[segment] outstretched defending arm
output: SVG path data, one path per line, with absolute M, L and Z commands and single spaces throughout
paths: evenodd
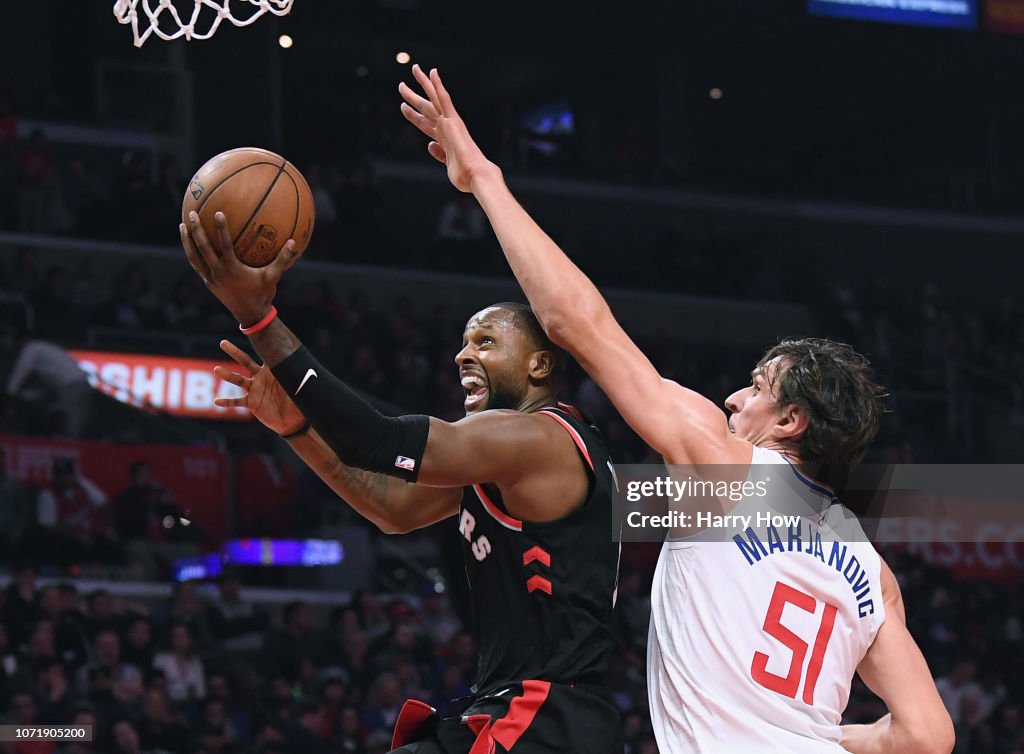
M 858 672 L 868 687 L 886 703 L 890 713 L 873 724 L 843 726 L 841 744 L 854 754 L 889 754 L 897 752 L 920 754 L 950 754 L 955 743 L 954 728 L 936 688 L 925 659 L 905 625 L 905 613 L 899 586 L 891 570 L 882 562 L 882 585 L 886 611 L 886 617 L 872 645 L 858 667 Z
M 413 72 L 427 96 L 420 96 L 404 83 L 400 85 L 403 115 L 429 138 L 428 153 L 447 166 L 449 179 L 458 190 L 473 193 L 488 217 L 510 265 L 541 324 L 552 340 L 571 354 L 606 393 L 629 425 L 670 463 L 749 462 L 751 447 L 730 435 L 723 412 L 703 396 L 661 376 L 649 360 L 619 325 L 597 288 L 520 206 L 503 180 L 501 170 L 475 145 L 435 70 L 428 76 L 416 65 Z

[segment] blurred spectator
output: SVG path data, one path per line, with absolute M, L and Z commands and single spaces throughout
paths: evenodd
M 38 523 L 47 529 L 46 535 L 54 556 L 49 562 L 63 563 L 116 562 L 122 557 L 116 531 L 111 526 L 108 518 L 109 512 L 105 495 L 92 481 L 80 475 L 72 458 L 59 458 L 54 461 L 51 485 L 38 494 Z
M 981 688 L 974 682 L 975 664 L 972 660 L 960 660 L 954 667 L 950 674 L 937 679 L 936 686 L 943 701 L 955 725 L 959 724 L 964 717 L 964 699 L 976 697 Z
M 471 195 L 459 193 L 444 206 L 439 217 L 431 266 L 435 269 L 448 270 L 462 270 L 468 264 L 478 265 L 485 261 L 489 264 L 490 256 L 481 254 L 482 244 L 488 233 L 486 218 L 475 199 Z
M 32 668 L 38 668 L 57 661 L 57 655 L 54 638 L 54 627 L 53 622 L 45 618 L 40 618 L 36 622 L 29 639 L 28 644 L 24 652 L 26 664 Z
M 2 608 L 3 623 L 7 630 L 11 647 L 18 648 L 28 640 L 40 615 L 38 600 L 37 575 L 35 567 L 29 563 L 23 562 L 15 566 L 12 580 L 5 590 Z
M 141 747 L 141 743 L 139 733 L 134 723 L 128 719 L 123 719 L 115 722 L 112 728 L 115 754 L 148 754 Z
M 475 678 L 477 667 L 477 653 L 475 639 L 469 631 L 464 630 L 455 636 L 448 650 L 448 659 L 451 664 L 458 668 L 465 678 Z
M 104 218 L 109 212 L 109 193 L 104 180 L 92 171 L 90 164 L 82 158 L 73 158 L 68 164 L 67 169 L 63 177 L 61 191 L 64 207 L 69 216 L 66 221 L 66 229 L 78 236 L 91 237 L 101 237 L 105 231 Z
M 171 626 L 170 637 L 170 650 L 158 653 L 153 662 L 154 667 L 163 671 L 167 682 L 168 697 L 177 702 L 204 698 L 206 694 L 205 677 L 203 662 L 196 654 L 192 634 L 187 624 L 177 623 Z
M 118 699 L 130 701 L 138 698 L 142 691 L 142 675 L 139 668 L 121 660 L 121 640 L 119 634 L 111 629 L 105 629 L 98 632 L 94 640 L 91 661 L 78 671 L 76 685 L 80 693 L 94 694 L 98 678 L 104 683 L 104 690 L 109 690 L 111 696 Z
M 448 605 L 447 597 L 443 593 L 439 593 L 433 589 L 429 589 L 422 598 L 422 625 L 432 641 L 438 645 L 447 645 L 462 627 L 460 622 Z
M 372 641 L 377 639 L 389 633 L 392 627 L 385 610 L 378 596 L 369 592 L 360 592 L 353 596 L 359 613 L 360 625 L 367 638 Z
M 56 394 L 56 404 L 64 413 L 67 421 L 66 432 L 70 437 L 80 437 L 88 420 L 93 393 L 86 374 L 75 359 L 59 346 L 40 340 L 24 340 L 7 380 L 6 396 L 20 397 L 30 376 L 34 376 L 48 389 Z
M 14 686 L 20 670 L 19 656 L 15 649 L 10 643 L 8 630 L 4 624 L 0 622 L 0 709 L 5 709 L 8 705 L 10 698 L 10 694 Z
M 237 653 L 258 652 L 262 644 L 264 634 L 270 623 L 270 616 L 261 607 L 241 597 L 241 580 L 237 573 L 228 571 L 220 577 L 218 596 L 210 604 L 208 610 L 210 630 L 213 638 L 228 651 Z
M 480 242 L 485 238 L 488 231 L 486 217 L 478 203 L 472 195 L 460 193 L 448 202 L 443 208 L 438 221 L 437 236 L 442 242 L 449 242 L 457 244 L 472 244 Z
M 247 503 L 238 510 L 241 530 L 250 536 L 273 536 L 288 528 L 295 488 L 294 473 L 289 465 L 280 461 L 268 452 L 251 452 L 242 454 L 237 463 L 238 496 Z
M 169 298 L 165 298 L 162 304 L 162 311 L 163 325 L 168 329 L 180 332 L 191 332 L 202 331 L 205 327 L 203 315 L 203 306 L 206 300 L 201 298 L 200 283 L 194 273 L 184 273 L 175 281 Z
M 210 644 L 211 635 L 206 604 L 198 592 L 196 583 L 191 581 L 173 583 L 171 601 L 164 605 L 158 614 L 157 621 L 167 633 L 171 627 L 175 623 L 183 624 L 189 627 L 193 640 L 200 648 L 204 648 Z
M 44 233 L 53 232 L 55 223 L 54 213 L 57 198 L 56 189 L 56 161 L 49 143 L 42 129 L 36 128 L 30 135 L 27 141 L 22 147 L 18 162 L 19 227 L 25 232 Z
M 440 684 L 434 694 L 430 699 L 431 706 L 435 707 L 443 717 L 459 714 L 465 707 L 466 701 L 471 694 L 470 684 L 457 666 L 446 666 L 442 672 Z
M 84 623 L 87 636 L 94 640 L 101 631 L 110 631 L 119 632 L 123 626 L 124 618 L 118 605 L 111 594 L 103 589 L 97 589 L 89 594 L 86 599 L 87 615 L 82 617 Z
M 118 531 L 122 538 L 129 540 L 141 540 L 157 538 L 155 535 L 160 533 L 161 521 L 165 514 L 176 514 L 178 509 L 171 492 L 158 481 L 154 479 L 151 465 L 146 461 L 137 461 L 130 466 L 130 484 L 113 499 L 112 506 L 113 515 Z
M 159 302 L 155 294 L 151 291 L 143 266 L 135 261 L 125 266 L 115 280 L 109 298 L 96 309 L 95 324 L 134 330 L 138 330 L 148 327 L 154 327 L 159 324 L 157 311 Z
M 285 605 L 282 614 L 282 627 L 272 628 L 266 635 L 264 643 L 264 659 L 271 677 L 282 677 L 290 683 L 299 681 L 303 664 L 311 659 L 314 648 L 311 644 L 312 636 L 309 608 L 304 602 L 294 601 Z
M 347 700 L 349 679 L 348 674 L 340 667 L 330 667 L 321 672 L 318 677 L 318 691 L 323 703 L 318 734 L 321 738 L 331 740 L 337 738 L 341 733 L 341 716 Z
M 60 589 L 57 585 L 51 584 L 40 589 L 38 600 L 41 618 L 49 621 L 53 627 L 55 649 L 60 662 L 67 668 L 76 668 L 86 661 L 87 653 L 86 639 L 80 623 L 64 611 Z
M 190 735 L 183 717 L 175 711 L 164 693 L 157 691 L 146 691 L 142 698 L 141 713 L 138 729 L 138 736 L 143 750 L 164 750 L 168 752 L 185 754 L 188 750 Z
M 69 721 L 71 725 L 92 727 L 92 741 L 78 740 L 70 740 L 59 748 L 59 754 L 90 754 L 100 751 L 97 747 L 97 741 L 102 739 L 102 734 L 97 717 L 92 709 L 86 706 L 79 706 Z
M 345 754 L 360 754 L 363 750 L 363 743 L 366 738 L 366 731 L 360 717 L 358 708 L 353 705 L 346 705 L 341 709 L 339 717 L 339 729 L 336 739 L 339 751 Z
M 125 661 L 142 670 L 149 668 L 154 664 L 155 650 L 155 642 L 152 622 L 147 616 L 137 615 L 129 620 L 126 638 L 121 653 Z
M 211 740 L 204 743 L 208 750 L 222 750 L 226 748 L 234 749 L 238 743 L 238 735 L 234 725 L 228 717 L 226 698 L 215 696 L 208 696 L 203 703 L 199 726 Z
M 996 731 L 996 750 L 1009 754 L 1016 754 L 1024 748 L 1024 719 L 1022 719 L 1022 708 L 1020 700 L 1004 706 L 999 717 L 999 721 Z
M 328 228 L 336 223 L 338 215 L 333 198 L 328 188 L 324 185 L 323 176 L 323 168 L 319 165 L 313 164 L 304 172 L 313 195 L 318 231 L 322 222 L 324 228 Z
M 41 662 L 36 665 L 36 696 L 41 701 L 40 714 L 40 719 L 52 724 L 63 724 L 71 720 L 74 710 L 75 694 L 69 683 L 65 668 L 55 658 L 47 662 Z
M 374 667 L 368 651 L 368 644 L 365 632 L 358 630 L 347 634 L 344 643 L 342 663 L 355 683 L 362 688 L 368 688 L 374 677 Z
M 28 527 L 35 517 L 35 513 L 29 490 L 16 480 L 9 476 L 6 449 L 0 444 L 0 559 L 17 557 L 14 552 L 15 547 Z
M 369 693 L 364 720 L 367 727 L 370 731 L 392 731 L 399 712 L 405 700 L 399 681 L 396 675 L 392 673 L 382 673 L 375 682 Z
M 27 691 L 18 691 L 14 695 L 11 706 L 13 713 L 13 723 L 20 727 L 32 727 L 49 721 L 41 719 L 38 714 L 38 707 L 32 694 Z M 51 754 L 57 750 L 57 744 L 52 741 L 43 741 L 21 740 L 15 743 L 13 747 L 14 754 Z

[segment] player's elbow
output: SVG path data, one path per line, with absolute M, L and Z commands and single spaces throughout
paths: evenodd
M 955 733 L 952 720 L 943 708 L 943 714 L 937 715 L 935 720 L 923 721 L 911 730 L 912 746 L 910 750 L 918 754 L 951 754 L 955 744 Z
M 388 535 L 398 535 L 410 533 L 415 528 L 392 519 L 379 518 L 373 521 L 382 533 Z
M 574 343 L 588 342 L 591 333 L 598 328 L 603 313 L 609 309 L 601 301 L 601 306 L 590 307 L 560 304 L 542 314 L 538 313 L 538 317 L 546 333 L 553 343 L 573 353 L 572 347 Z
M 956 741 L 955 729 L 952 721 L 949 715 L 945 714 L 933 735 L 932 747 L 930 751 L 934 754 L 949 754 L 953 751 Z

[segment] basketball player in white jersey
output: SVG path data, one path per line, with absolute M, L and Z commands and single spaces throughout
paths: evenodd
M 807 490 L 807 503 L 816 506 L 794 531 L 738 530 L 724 542 L 668 540 L 663 548 L 653 586 L 649 662 L 650 712 L 662 754 L 697 752 L 920 752 L 949 754 L 954 744 L 953 728 L 922 654 L 907 629 L 899 587 L 894 576 L 827 488 L 798 474 L 797 465 L 849 465 L 857 463 L 878 430 L 881 406 L 866 360 L 845 346 L 822 340 L 787 341 L 770 350 L 752 372 L 751 383 L 728 398 L 729 419 L 704 396 L 662 377 L 618 324 L 598 290 L 514 200 L 497 166 L 488 161 L 469 135 L 436 71 L 413 69 L 425 97 L 400 84 L 403 115 L 431 140 L 427 151 L 445 165 L 453 186 L 476 196 L 536 314 L 552 340 L 573 355 L 609 397 L 632 428 L 671 465 L 730 465 L 749 481 L 768 475 L 772 465 Z M 839 725 L 855 671 L 887 705 L 890 713 L 871 725 Z M 744 499 L 736 510 L 752 505 Z

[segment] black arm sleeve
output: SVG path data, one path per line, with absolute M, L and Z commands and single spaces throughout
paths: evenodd
M 429 430 L 429 417 L 421 415 L 386 417 L 319 363 L 305 347 L 300 348 L 271 370 L 275 377 L 319 434 L 346 465 L 397 477 L 409 482 L 416 482 L 425 449 Z

